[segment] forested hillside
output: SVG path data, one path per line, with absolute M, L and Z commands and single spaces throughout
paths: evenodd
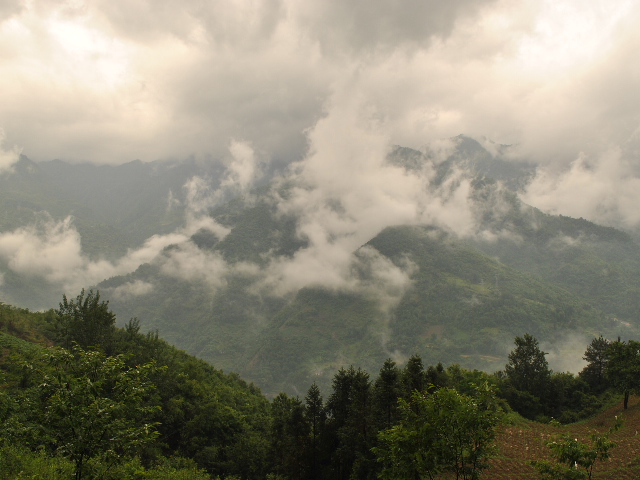
M 579 375 L 552 371 L 537 340 L 529 334 L 516 338 L 503 370 L 490 374 L 457 366 L 427 365 L 415 354 L 402 366 L 387 358 L 375 376 L 355 366 L 334 371 L 330 388 L 323 390 L 312 382 L 304 395 L 293 396 L 281 393 L 271 400 L 234 374 L 227 374 L 167 344 L 154 333 L 141 334 L 137 320 L 131 319 L 124 328 L 115 327 L 115 316 L 98 292 L 83 292 L 75 298 L 63 298 L 57 309 L 39 313 L 0 304 L 1 387 L 0 396 L 0 475 L 9 480 L 21 478 L 131 479 L 360 479 L 451 478 L 516 478 L 583 478 L 633 478 L 639 467 L 633 453 L 640 445 L 633 431 L 640 418 L 635 392 L 640 361 L 640 342 L 594 338 L 583 353 L 588 364 Z M 549 426 L 556 418 L 567 426 Z M 592 418 L 585 423 L 571 425 L 574 421 Z

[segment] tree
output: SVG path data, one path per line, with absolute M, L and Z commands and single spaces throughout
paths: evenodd
M 588 363 L 579 374 L 579 375 L 590 387 L 595 394 L 599 394 L 604 392 L 609 387 L 609 383 L 607 379 L 607 367 L 608 359 L 607 351 L 611 342 L 601 336 L 592 340 L 583 357 Z
M 426 376 L 426 380 L 431 388 L 437 389 L 442 387 L 449 386 L 450 379 L 448 374 L 441 362 L 439 362 L 435 367 L 431 365 L 427 369 L 425 374 Z
M 387 359 L 380 371 L 378 377 L 374 383 L 373 391 L 374 411 L 378 430 L 387 429 L 397 422 L 398 416 L 398 399 L 401 393 L 400 372 L 393 360 Z
M 509 362 L 505 367 L 506 374 L 512 385 L 517 389 L 539 397 L 544 394 L 551 373 L 548 367 L 548 363 L 545 357 L 546 353 L 540 350 L 537 340 L 529 334 L 525 334 L 524 337 L 515 337 L 515 343 L 516 347 L 508 356 Z
M 320 444 L 326 421 L 326 414 L 319 388 L 315 382 L 314 382 L 309 389 L 305 399 L 305 409 L 304 414 L 310 430 L 311 446 L 311 478 L 315 480 L 319 477 L 319 461 L 322 458 L 321 453 Z
M 50 368 L 42 369 L 40 383 L 33 393 L 35 397 L 31 406 L 37 406 L 36 411 L 31 412 L 33 422 L 39 425 L 43 435 L 39 440 L 56 452 L 69 458 L 75 465 L 75 480 L 83 479 L 86 462 L 98 457 L 107 467 L 119 461 L 125 456 L 135 453 L 157 437 L 156 424 L 152 421 L 159 408 L 148 402 L 154 387 L 146 380 L 155 367 L 152 363 L 132 368 L 127 367 L 123 355 L 107 357 L 100 351 L 86 351 L 76 345 L 71 352 L 61 348 L 48 350 L 44 358 Z
M 75 342 L 83 348 L 95 347 L 100 346 L 105 349 L 110 348 L 111 339 L 114 333 L 116 317 L 108 308 L 108 301 L 100 302 L 100 294 L 91 290 L 86 296 L 84 288 L 75 300 L 69 300 L 63 294 L 63 300 L 59 305 L 59 309 L 55 311 L 55 321 L 54 325 L 56 342 L 61 346 L 70 350 Z
M 624 342 L 617 340 L 609 345 L 606 354 L 608 358 L 607 369 L 607 377 L 609 381 L 615 389 L 624 395 L 624 409 L 628 409 L 628 402 L 630 394 L 636 392 L 640 386 L 640 342 L 631 340 Z
M 360 369 L 356 369 L 352 366 L 346 370 L 342 368 L 335 375 L 333 381 L 333 391 L 327 402 L 326 408 L 328 416 L 328 434 L 332 436 L 333 445 L 329 449 L 334 452 L 331 457 L 333 472 L 332 476 L 337 479 L 358 478 L 367 478 L 373 469 L 373 457 L 371 453 L 376 433 L 373 427 L 372 414 L 371 384 L 368 373 Z
M 422 359 L 419 355 L 414 354 L 409 359 L 402 373 L 402 379 L 404 390 L 403 398 L 407 400 L 411 398 L 414 391 L 423 392 L 426 388 L 426 376 Z
M 275 473 L 292 480 L 305 480 L 309 478 L 308 465 L 307 461 L 310 441 L 309 427 L 304 414 L 304 407 L 301 401 L 296 397 L 290 397 L 281 392 L 272 402 L 271 454 L 275 464 Z
M 485 383 L 477 388 L 474 396 L 462 394 L 451 388 L 441 388 L 431 395 L 415 391 L 410 402 L 400 400 L 401 419 L 398 424 L 378 434 L 382 446 L 373 449 L 377 458 L 383 465 L 380 478 L 390 480 L 409 480 L 432 479 L 444 472 L 452 472 L 457 479 L 476 480 L 486 466 L 486 462 L 492 453 L 496 430 L 501 420 L 501 414 L 495 395 L 489 385 Z

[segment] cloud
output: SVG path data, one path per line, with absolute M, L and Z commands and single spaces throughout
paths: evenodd
M 114 300 L 127 300 L 139 296 L 147 295 L 153 291 L 153 284 L 139 280 L 136 280 L 132 282 L 128 282 L 113 289 L 111 295 Z
M 228 269 L 227 265 L 221 255 L 217 252 L 212 253 L 201 250 L 191 242 L 184 242 L 165 251 L 152 262 L 160 265 L 162 274 L 193 282 L 199 282 L 204 283 L 215 289 L 220 288 L 226 285 L 226 276 Z
M 396 49 L 405 45 L 420 47 L 428 46 L 434 36 L 445 37 L 450 35 L 460 16 L 473 16 L 483 4 L 491 3 L 491 0 L 478 1 L 456 0 L 445 2 L 434 0 L 427 1 L 409 0 L 401 3 L 385 0 L 342 2 L 338 0 L 329 0 L 320 2 L 295 2 L 290 4 L 304 29 L 310 37 L 319 43 L 323 50 L 334 55 L 364 55 Z
M 349 83 L 351 95 L 365 97 L 385 121 L 385 134 L 392 143 L 416 147 L 430 141 L 463 133 L 479 138 L 484 135 L 501 143 L 519 143 L 522 155 L 547 164 L 568 164 L 582 151 L 592 156 L 625 143 L 638 127 L 637 64 L 634 60 L 640 39 L 636 27 L 640 9 L 634 1 L 586 0 L 579 5 L 567 0 L 416 1 L 412 0 L 363 2 L 270 0 L 203 3 L 195 0 L 128 1 L 124 4 L 79 1 L 73 2 L 5 2 L 0 15 L 0 88 L 7 93 L 0 108 L 0 125 L 4 125 L 8 143 L 22 145 L 27 155 L 35 159 L 57 158 L 117 163 L 139 158 L 143 160 L 208 155 L 222 158 L 228 154 L 229 139 L 241 139 L 262 156 L 282 165 L 305 157 L 308 145 L 305 133 L 327 113 L 326 108 Z
M 103 260 L 91 260 L 82 250 L 81 237 L 73 223 L 73 218 L 69 216 L 61 220 L 55 220 L 46 212 L 40 213 L 34 223 L 8 232 L 0 233 L 0 259 L 4 261 L 9 269 L 21 275 L 43 278 L 52 284 L 60 285 L 66 290 L 76 290 L 93 285 L 111 277 L 131 273 L 141 265 L 163 259 L 166 264 L 173 266 L 176 276 L 186 277 L 187 265 L 203 273 L 212 262 L 205 262 L 206 258 L 194 257 L 187 262 L 185 258 L 188 253 L 192 256 L 197 249 L 190 240 L 191 235 L 203 230 L 209 231 L 221 239 L 228 233 L 228 229 L 218 224 L 210 217 L 202 214 L 209 204 L 198 189 L 201 181 L 195 177 L 187 184 L 190 186 L 184 226 L 169 234 L 151 236 L 138 248 L 128 250 L 127 254 L 114 262 Z M 126 288 L 129 293 L 141 294 L 144 289 L 142 285 L 136 284 Z M 163 253 L 167 248 L 173 246 L 173 253 Z M 204 276 L 213 283 L 212 273 Z M 124 289 L 120 293 L 125 294 Z
M 587 362 L 582 358 L 586 350 L 592 339 L 586 335 L 572 334 L 567 334 L 566 336 L 562 336 L 553 343 L 541 343 L 541 350 L 548 352 L 546 357 L 550 367 L 557 372 L 569 372 L 577 374 L 585 367 Z
M 246 193 L 254 184 L 259 174 L 254 151 L 248 143 L 232 140 L 230 143 L 229 149 L 233 157 L 233 161 L 228 168 L 228 174 L 221 184 L 221 188 L 233 188 L 239 190 L 239 193 Z
M 583 153 L 565 170 L 557 172 L 541 168 L 523 196 L 524 201 L 552 213 L 586 218 L 603 224 L 626 228 L 632 228 L 640 225 L 640 213 L 637 208 L 640 198 L 640 179 L 637 174 L 637 166 L 620 148 L 615 148 L 594 158 Z
M 326 115 L 308 132 L 309 154 L 302 160 L 292 165 L 289 174 L 282 182 L 288 186 L 285 196 L 276 200 L 280 213 L 297 217 L 297 234 L 308 244 L 292 256 L 273 259 L 267 269 L 265 283 L 269 283 L 280 295 L 306 286 L 319 287 L 363 293 L 366 280 L 357 274 L 365 258 L 372 278 L 378 278 L 374 283 L 377 297 L 382 298 L 395 290 L 395 284 L 408 288 L 411 269 L 408 265 L 395 265 L 379 256 L 374 256 L 369 248 L 360 248 L 386 227 L 400 225 L 434 224 L 462 235 L 472 235 L 477 229 L 469 181 L 460 174 L 454 174 L 439 186 L 433 182 L 436 173 L 431 162 L 426 159 L 420 169 L 408 170 L 387 160 L 391 147 L 385 121 L 366 95 L 354 95 L 351 83 L 357 79 L 345 81 L 345 87 L 338 92 L 326 108 Z M 432 152 L 433 159 L 447 150 L 441 145 Z M 393 295 L 397 300 L 402 295 Z
M 14 15 L 19 14 L 23 7 L 21 0 L 5 0 L 0 5 L 0 21 L 4 21 L 10 18 Z
M 13 165 L 19 161 L 20 157 L 21 149 L 16 146 L 9 150 L 6 149 L 4 144 L 5 134 L 3 129 L 0 129 L 0 175 L 4 172 L 10 171 L 13 169 Z
M 218 256 L 196 250 L 188 237 L 203 227 L 222 239 L 229 231 L 206 216 L 211 208 L 232 195 L 248 193 L 268 163 L 291 166 L 287 179 L 293 186 L 287 199 L 274 197 L 280 212 L 298 218 L 298 234 L 309 243 L 291 258 L 274 259 L 261 273 L 253 266 L 244 266 L 278 291 L 287 293 L 303 286 L 355 289 L 363 287 L 354 272 L 363 262 L 352 254 L 386 226 L 432 223 L 464 236 L 477 233 L 478 206 L 473 203 L 471 183 L 458 171 L 436 186 L 432 163 L 411 172 L 386 161 L 391 144 L 430 148 L 428 155 L 435 165 L 447 155 L 453 143 L 439 140 L 463 133 L 518 145 L 517 155 L 544 165 L 524 196 L 526 201 L 547 210 L 612 223 L 637 226 L 640 106 L 637 91 L 640 7 L 634 2 L 590 0 L 579 3 L 560 0 L 419 2 L 414 0 L 361 2 L 272 0 L 223 2 L 130 0 L 123 5 L 105 1 L 52 3 L 39 0 L 4 3 L 0 10 L 0 89 L 5 93 L 0 110 L 6 145 L 22 145 L 26 154 L 37 160 L 54 158 L 119 163 L 133 159 L 216 157 L 228 161 L 227 175 L 214 192 L 209 179 L 193 178 L 185 187 L 188 208 L 184 227 L 171 234 L 155 236 L 116 262 L 91 261 L 83 254 L 72 220 L 47 220 L 0 235 L 0 254 L 14 270 L 76 287 L 135 270 L 141 263 L 159 261 L 165 273 L 221 286 L 232 270 Z M 371 256 L 367 262 L 391 273 L 380 285 L 405 285 L 411 270 Z M 19 152 L 15 149 L 0 154 L 0 171 L 13 164 Z
M 43 218 L 33 225 L 17 229 L 11 232 L 0 235 L 0 256 L 7 261 L 10 269 L 20 274 L 40 276 L 52 282 L 60 282 L 73 276 L 82 265 L 80 236 L 71 225 L 71 216 L 60 222 L 55 222 L 50 218 Z
M 68 290 L 78 290 L 87 286 L 94 285 L 106 278 L 132 272 L 140 265 L 156 257 L 163 248 L 171 244 L 185 239 L 184 234 L 173 234 L 162 236 L 154 236 L 147 240 L 141 248 L 131 251 L 117 262 L 113 263 L 105 260 L 92 261 L 82 252 L 81 239 L 70 216 L 57 222 L 47 214 L 41 214 L 35 223 L 12 231 L 0 234 L 0 258 L 6 261 L 8 268 L 17 273 L 22 275 L 42 278 L 53 284 L 61 285 Z

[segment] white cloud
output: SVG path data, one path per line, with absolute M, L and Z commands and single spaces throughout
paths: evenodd
M 637 206 L 640 202 L 640 179 L 637 174 L 637 165 L 618 148 L 614 148 L 595 158 L 583 153 L 565 170 L 558 172 L 546 170 L 541 170 L 528 188 L 523 198 L 527 202 L 551 213 L 568 215 L 574 217 L 581 217 L 605 224 L 628 228 L 640 226 L 640 213 Z
M 155 235 L 149 238 L 138 248 L 129 250 L 126 255 L 114 262 L 103 260 L 93 260 L 83 253 L 80 236 L 74 225 L 71 215 L 60 221 L 55 220 L 48 214 L 43 212 L 33 224 L 0 234 L 0 256 L 11 270 L 22 275 L 38 277 L 72 291 L 96 284 L 105 279 L 134 272 L 140 265 L 155 261 L 160 258 L 175 268 L 175 275 L 186 278 L 188 269 L 192 268 L 198 271 L 212 284 L 218 282 L 214 278 L 215 272 L 204 272 L 211 264 L 205 253 L 187 261 L 188 254 L 193 255 L 197 249 L 190 241 L 191 236 L 201 230 L 208 230 L 221 239 L 228 233 L 228 229 L 216 223 L 212 218 L 201 214 L 208 204 L 205 198 L 197 192 L 199 179 L 192 179 L 190 183 L 192 196 L 187 198 L 194 203 L 189 203 L 186 210 L 184 226 L 171 233 L 163 235 Z M 141 285 L 134 285 L 126 291 L 139 293 L 144 290 Z M 172 253 L 161 254 L 168 246 L 176 246 Z
M 4 172 L 11 171 L 15 163 L 19 161 L 22 149 L 21 149 L 16 146 L 8 150 L 6 148 L 4 144 L 5 134 L 4 130 L 0 128 L 0 175 Z
M 154 262 L 159 264 L 161 268 L 161 272 L 166 275 L 194 282 L 203 282 L 215 289 L 223 287 L 226 283 L 226 276 L 228 269 L 226 262 L 218 252 L 208 252 L 201 250 L 191 242 L 184 242 L 162 253 Z
M 113 289 L 111 293 L 112 298 L 116 300 L 126 300 L 134 297 L 146 295 L 153 291 L 153 284 L 139 280 L 136 280 L 132 282 L 128 282 Z
M 338 93 L 327 107 L 325 116 L 308 132 L 309 155 L 291 167 L 291 176 L 285 180 L 293 184 L 284 199 L 280 199 L 278 207 L 282 213 L 296 216 L 298 220 L 298 235 L 307 241 L 308 246 L 299 250 L 290 258 L 278 258 L 269 265 L 266 280 L 280 293 L 295 291 L 304 286 L 314 286 L 339 290 L 362 291 L 362 278 L 353 273 L 362 260 L 353 254 L 385 228 L 391 226 L 431 223 L 463 235 L 475 233 L 476 225 L 468 180 L 455 175 L 439 186 L 433 186 L 431 182 L 436 173 L 428 161 L 420 171 L 409 171 L 388 162 L 387 157 L 391 147 L 385 119 L 380 117 L 375 107 L 368 102 L 366 96 L 355 95 L 349 80 L 344 89 Z M 371 270 L 380 282 L 376 282 L 378 294 L 392 291 L 392 278 L 406 288 L 410 271 L 373 256 L 366 249 L 359 252 L 375 265 L 384 264 L 384 268 Z M 445 147 L 433 149 L 433 156 L 443 154 Z M 376 276 L 386 269 L 390 276 Z
M 232 140 L 230 143 L 229 150 L 232 154 L 233 160 L 228 168 L 228 174 L 221 184 L 221 188 L 231 188 L 239 190 L 240 193 L 246 193 L 253 185 L 259 175 L 257 162 L 254 150 L 248 143 Z
M 60 282 L 73 276 L 82 266 L 80 236 L 71 224 L 71 216 L 58 223 L 50 219 L 43 219 L 31 226 L 20 228 L 11 232 L 0 235 L 0 254 L 8 263 L 10 269 L 20 274 L 40 276 L 52 282 Z

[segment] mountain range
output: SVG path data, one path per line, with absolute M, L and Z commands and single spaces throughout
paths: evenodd
M 254 189 L 230 189 L 228 168 L 221 162 L 133 162 L 118 166 L 73 165 L 61 161 L 33 162 L 23 156 L 12 172 L 0 176 L 0 301 L 35 309 L 55 307 L 64 293 L 74 297 L 80 287 L 99 289 L 122 324 L 136 316 L 143 330 L 158 330 L 167 341 L 227 371 L 236 371 L 271 395 L 283 391 L 302 395 L 312 381 L 326 386 L 338 368 L 352 364 L 371 370 L 390 357 L 401 363 L 416 352 L 428 363 L 458 363 L 465 367 L 494 371 L 503 367 L 515 336 L 530 333 L 540 340 L 556 370 L 581 368 L 562 363 L 562 353 L 576 343 L 581 350 L 593 336 L 637 337 L 640 306 L 640 245 L 632 234 L 585 220 L 545 213 L 521 201 L 520 194 L 536 174 L 536 165 L 509 158 L 510 146 L 492 145 L 462 136 L 452 139 L 447 153 L 394 146 L 382 167 L 417 187 L 415 219 L 382 222 L 366 231 L 327 234 L 320 245 L 308 213 L 346 225 L 356 224 L 350 198 L 326 196 L 315 210 L 309 209 L 314 187 L 292 172 L 268 175 Z M 33 253 L 76 264 L 75 269 L 47 269 L 47 263 L 21 264 L 20 247 L 34 241 Z

